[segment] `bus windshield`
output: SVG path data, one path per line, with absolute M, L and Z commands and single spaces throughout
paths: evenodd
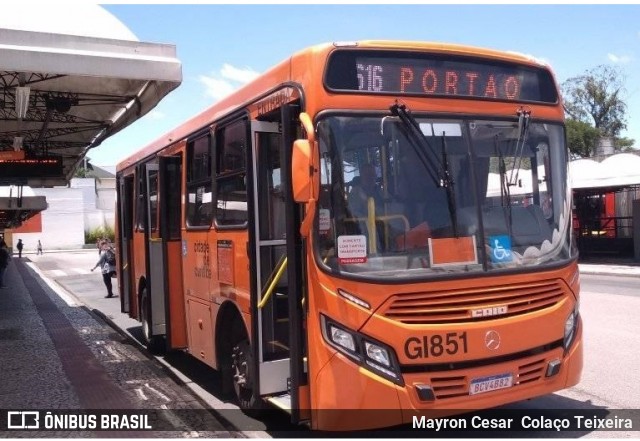
M 563 125 L 556 123 L 536 122 L 533 118 L 525 124 L 515 114 L 511 120 L 431 118 L 411 117 L 411 124 L 396 115 L 364 116 L 330 115 L 318 121 L 318 137 L 320 145 L 321 187 L 315 239 L 320 264 L 332 273 L 371 278 L 425 278 L 443 274 L 515 269 L 571 259 L 573 251 L 570 241 L 570 190 L 566 183 L 567 158 Z

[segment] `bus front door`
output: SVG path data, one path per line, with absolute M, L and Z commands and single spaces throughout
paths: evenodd
M 119 193 L 118 197 L 119 211 L 120 216 L 119 221 L 119 240 L 116 246 L 120 259 L 118 271 L 118 277 L 120 294 L 121 312 L 132 314 L 132 305 L 131 299 L 133 278 L 131 269 L 132 255 L 133 217 L 133 201 L 134 181 L 132 176 L 121 177 L 119 184 Z M 133 314 L 134 317 L 138 315 Z
M 257 311 L 254 333 L 258 372 L 259 392 L 261 396 L 282 396 L 284 401 L 280 407 L 287 409 L 290 377 L 290 365 L 288 297 L 288 282 L 285 259 L 287 251 L 285 198 L 282 182 L 282 174 L 284 170 L 281 166 L 281 135 L 278 122 L 252 121 L 251 128 L 253 151 L 253 177 L 254 203 L 253 236 L 255 240 L 255 254 L 256 270 L 255 278 L 256 294 L 254 306 Z
M 166 331 L 165 308 L 165 269 L 164 248 L 159 226 L 159 168 L 158 163 L 147 163 L 146 167 L 147 209 L 148 240 L 147 261 L 147 286 L 142 294 L 141 303 L 141 319 L 144 337 L 148 343 L 154 346 L 158 345 L 159 340 L 165 336 Z
M 159 166 L 160 187 L 159 196 L 159 218 L 160 234 L 164 259 L 163 264 L 168 270 L 164 271 L 166 324 L 166 338 L 167 349 L 179 349 L 187 347 L 187 332 L 183 286 L 183 280 L 181 219 L 182 154 L 173 156 L 159 157 Z

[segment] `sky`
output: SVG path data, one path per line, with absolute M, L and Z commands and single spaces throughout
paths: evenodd
M 101 6 L 141 41 L 174 44 L 183 70 L 183 84 L 170 94 L 150 113 L 90 151 L 88 156 L 95 165 L 114 165 L 204 109 L 257 75 L 301 49 L 318 43 L 372 39 L 432 41 L 458 43 L 529 54 L 546 61 L 552 66 L 559 84 L 601 64 L 619 66 L 625 80 L 628 129 L 621 134 L 636 140 L 636 147 L 640 148 L 640 16 L 640 5 L 556 4 L 511 5 L 507 4 L 415 4 L 252 4 L 236 5 L 214 4 L 109 4 Z M 76 17 L 81 13 L 70 14 L 64 4 L 56 8 L 59 14 Z M 112 23 L 104 28 L 114 30 Z

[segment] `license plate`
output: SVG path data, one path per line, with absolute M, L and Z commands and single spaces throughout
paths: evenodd
M 513 378 L 512 374 L 501 374 L 499 375 L 476 378 L 471 381 L 469 391 L 470 395 L 478 394 L 511 387 L 513 384 Z

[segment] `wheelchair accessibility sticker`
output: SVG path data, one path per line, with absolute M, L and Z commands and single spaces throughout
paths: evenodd
M 511 244 L 511 240 L 509 236 L 505 235 L 498 236 L 490 236 L 489 239 L 491 250 L 491 261 L 494 263 L 498 263 L 511 262 L 513 257 L 512 254 Z

